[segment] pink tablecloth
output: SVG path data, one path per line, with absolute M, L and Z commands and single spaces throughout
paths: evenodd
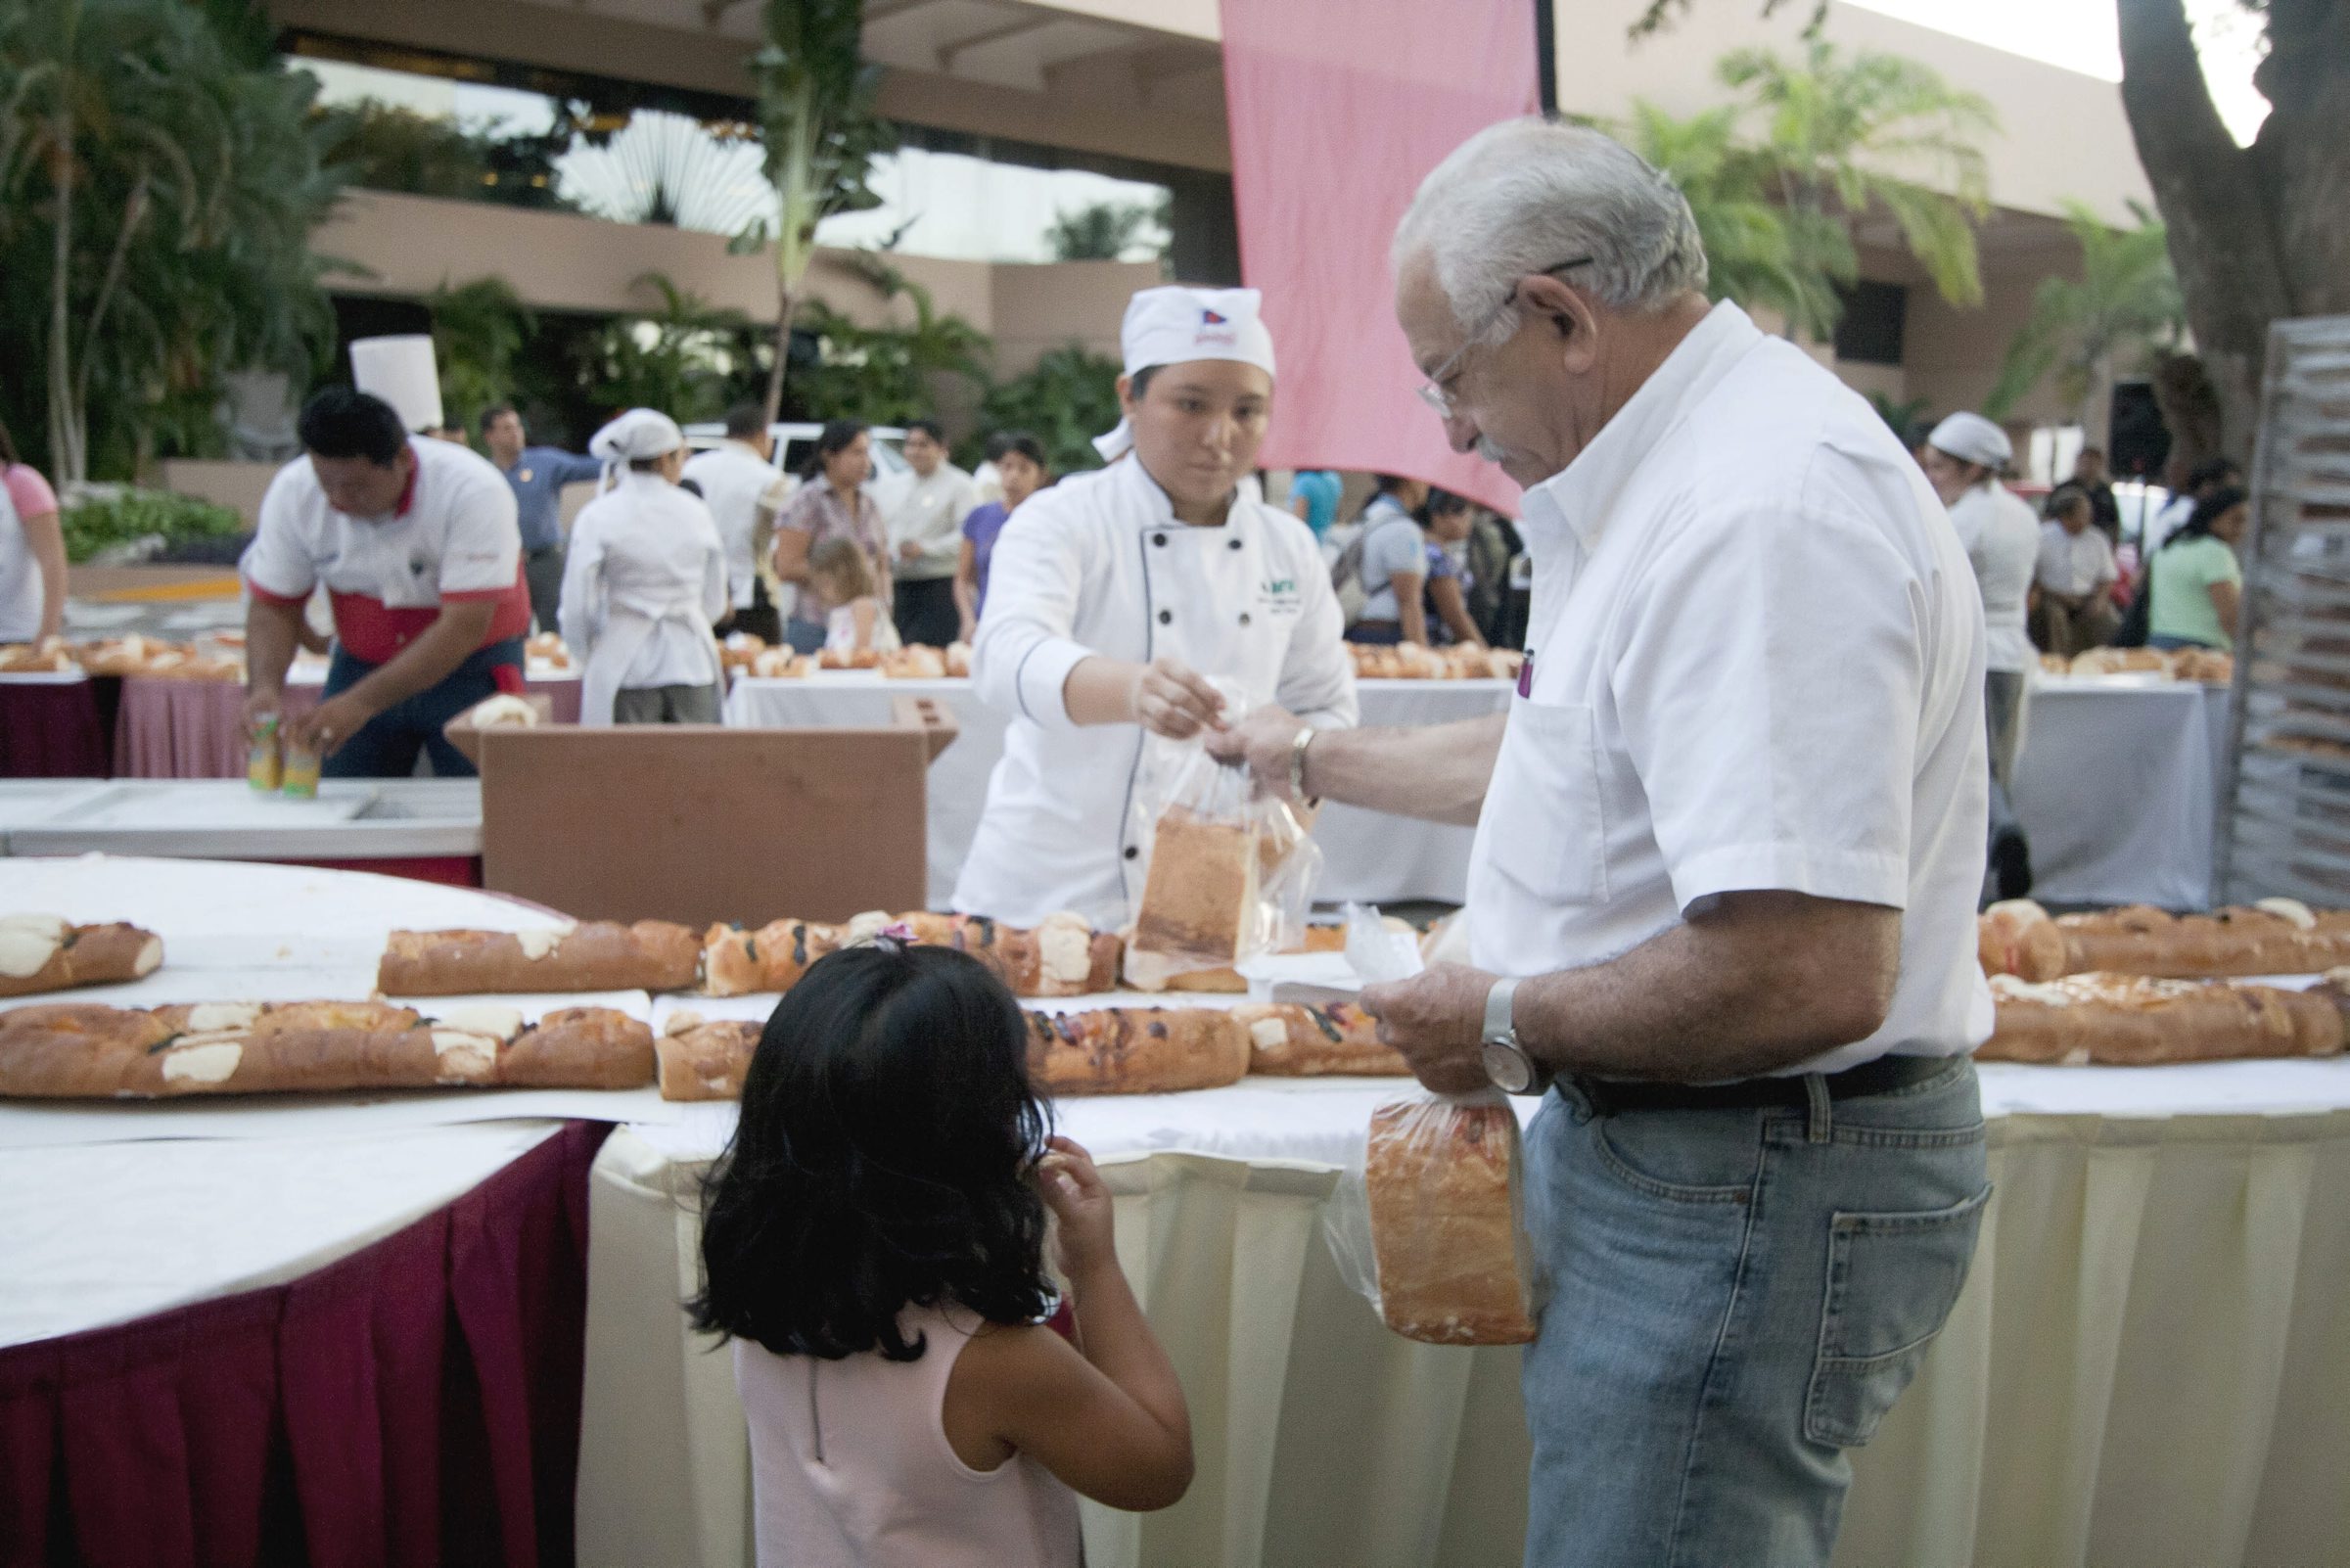
M 239 778 L 247 772 L 247 750 L 243 735 L 243 688 L 232 682 L 135 677 L 125 677 L 115 730 L 115 775 L 132 778 Z M 576 723 L 580 711 L 580 681 L 572 679 L 527 681 L 527 690 L 549 697 L 556 722 Z M 322 687 L 293 683 L 286 688 L 284 709 L 289 718 L 309 712 L 319 701 Z
M 109 777 L 113 769 L 93 681 L 0 681 L 0 778 Z

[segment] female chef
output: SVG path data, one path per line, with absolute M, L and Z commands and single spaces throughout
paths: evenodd
M 711 624 L 730 607 L 724 548 L 707 505 L 675 484 L 687 454 L 680 428 L 665 414 L 641 407 L 627 411 L 598 432 L 589 444 L 591 454 L 621 468 L 617 486 L 586 505 L 574 522 L 560 602 L 561 630 L 567 644 L 584 655 L 580 721 L 586 725 L 662 722 L 716 724 L 720 719 L 720 663 Z
M 1069 909 L 1109 930 L 1125 925 L 1141 884 L 1131 807 L 1152 794 L 1173 748 L 1145 747 L 1146 734 L 1186 741 L 1222 721 L 1221 682 L 1253 703 L 1278 702 L 1318 727 L 1352 726 L 1358 716 L 1351 659 L 1341 640 L 1342 615 L 1312 533 L 1295 517 L 1238 493 L 1265 435 L 1273 392 L 1273 350 L 1256 291 L 1160 288 L 1136 294 L 1123 319 L 1122 425 L 1095 443 L 1111 466 L 1068 479 L 1027 501 L 996 540 L 972 668 L 980 696 L 1010 715 L 1004 750 L 953 899 L 955 909 L 1025 926 Z

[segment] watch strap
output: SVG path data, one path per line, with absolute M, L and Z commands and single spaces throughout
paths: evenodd
M 1481 1040 L 1514 1039 L 1513 1004 L 1515 992 L 1519 984 L 1519 977 L 1504 977 L 1496 982 L 1486 997 Z

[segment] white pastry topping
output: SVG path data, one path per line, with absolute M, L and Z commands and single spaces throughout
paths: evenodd
M 885 911 L 866 911 L 852 918 L 846 929 L 847 943 L 851 945 L 869 940 L 878 935 L 893 922 L 893 917 Z
M 455 1030 L 436 1028 L 431 1033 L 437 1060 L 436 1081 L 445 1084 L 489 1082 L 495 1075 L 498 1041 L 488 1037 Z
M 1048 915 L 1036 929 L 1042 981 L 1058 986 L 1083 987 L 1091 972 L 1092 927 L 1082 915 L 1065 911 Z
M 2000 974 L 1988 978 L 1996 999 L 2026 1000 L 2050 1006 L 2069 1006 L 2081 998 L 2075 992 L 2058 983 L 2031 983 L 2012 975 Z
M 41 972 L 61 948 L 63 938 L 25 927 L 0 928 L 0 974 L 13 979 L 27 979 Z
M 468 717 L 475 728 L 535 726 L 539 720 L 538 711 L 525 699 L 511 695 L 500 695 L 484 701 L 470 710 Z
M 161 1076 L 166 1083 L 187 1082 L 211 1084 L 223 1083 L 235 1073 L 240 1063 L 244 1046 L 242 1040 L 191 1041 L 184 1039 L 167 1049 L 161 1063 Z
M 1267 1017 L 1256 1020 L 1249 1026 L 1252 1038 L 1257 1047 L 1268 1050 L 1276 1050 L 1285 1047 L 1288 1041 L 1288 1032 L 1283 1022 L 1277 1017 Z
M 2061 1058 L 2059 1065 L 2077 1067 L 2090 1065 L 2093 1059 L 2091 1051 L 2086 1047 L 2076 1047 Z
M 201 1035 L 242 1030 L 250 1027 L 261 1016 L 262 1006 L 258 1003 L 216 1002 L 198 1004 L 189 1009 L 186 1024 L 187 1035 Z
M 682 1009 L 669 1016 L 664 1030 L 666 1036 L 677 1036 L 701 1027 L 705 1021 L 702 1015 L 689 1009 Z
M 21 914 L 0 917 L 0 931 L 22 932 L 48 937 L 62 943 L 72 931 L 71 923 L 60 916 L 45 914 Z
M 142 978 L 152 973 L 161 966 L 163 954 L 162 943 L 160 938 L 151 936 L 143 945 L 134 961 L 134 976 Z
M 2280 897 L 2264 899 L 2256 901 L 2255 908 L 2282 919 L 2302 931 L 2314 930 L 2317 923 L 2315 915 L 2306 904 L 2294 899 Z
M 524 1016 L 520 1009 L 498 1004 L 469 1004 L 446 1009 L 438 1014 L 437 1022 L 439 1028 L 470 1035 L 485 1037 L 501 1042 L 513 1039 L 524 1029 Z
M 543 959 L 550 954 L 569 933 L 569 928 L 550 930 L 532 930 L 514 934 L 526 959 L 532 961 Z

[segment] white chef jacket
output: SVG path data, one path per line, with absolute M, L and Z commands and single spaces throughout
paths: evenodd
M 2045 589 L 2070 598 L 2089 594 L 2099 585 L 2118 579 L 2118 568 L 2112 547 L 2102 531 L 2094 525 L 2083 529 L 2079 534 L 2068 533 L 2060 523 L 2051 520 L 2042 524 L 2036 578 Z
M 711 623 L 726 614 L 728 574 L 724 548 L 706 503 L 657 474 L 625 472 L 615 489 L 582 507 L 573 525 L 560 605 L 561 631 L 568 645 L 584 653 L 581 723 L 611 723 L 612 694 L 622 689 L 714 685 L 721 673 Z
M 960 523 L 980 502 L 972 477 L 950 463 L 942 462 L 928 478 L 918 477 L 886 520 L 895 580 L 903 581 L 936 580 L 952 576 L 959 563 L 961 541 Z M 897 552 L 908 541 L 919 545 L 923 553 L 916 559 L 908 561 Z
M 31 642 L 39 631 L 44 586 L 38 562 L 29 547 L 21 519 L 4 485 L 0 485 L 0 642 Z
M 1925 478 L 1867 405 L 1796 347 L 1761 333 L 1735 304 L 1718 304 L 1564 471 L 1527 491 L 1519 527 L 1534 566 L 1527 660 L 1478 828 L 1468 886 L 1472 952 L 1478 967 L 1517 977 L 1601 963 L 1672 928 L 1697 900 L 1732 891 L 1782 890 L 1903 910 L 1900 971 L 1889 1016 L 1877 1034 L 1786 1070 L 1834 1072 L 1890 1052 L 1934 1055 L 1967 1052 L 1990 1034 L 1992 1001 L 1976 959 L 1975 911 L 1984 871 L 1989 775 L 1982 701 L 1984 626 L 1973 576 Z
M 1179 748 L 1144 745 L 1146 733 L 1136 724 L 1076 725 L 1067 713 L 1062 689 L 1072 669 L 1092 655 L 1138 663 L 1170 655 L 1205 675 L 1231 681 L 1255 703 L 1273 701 L 1319 728 L 1352 726 L 1359 711 L 1339 609 L 1311 532 L 1298 519 L 1263 503 L 1235 499 L 1223 527 L 1195 529 L 1175 521 L 1168 498 L 1136 457 L 1040 490 L 1013 515 L 995 543 L 973 663 L 978 695 L 1011 716 L 983 817 L 951 900 L 956 909 L 1029 926 L 1059 910 L 1075 910 L 1106 930 L 1124 925 L 1139 886 L 1130 803 L 1154 798 L 1154 770 Z
M 731 602 L 736 609 L 749 609 L 754 603 L 759 516 L 762 509 L 772 516 L 779 514 L 789 497 L 790 484 L 784 475 L 744 442 L 729 438 L 717 447 L 694 455 L 685 464 L 681 477 L 694 480 L 702 488 L 704 498 L 724 546 Z
M 2028 595 L 2036 571 L 2040 547 L 2039 521 L 2028 503 L 1994 480 L 1969 489 L 1950 509 L 1951 520 L 1975 575 L 1986 623 L 1986 669 L 1998 672 L 2023 672 L 2035 668 L 2037 655 L 2027 632 Z

